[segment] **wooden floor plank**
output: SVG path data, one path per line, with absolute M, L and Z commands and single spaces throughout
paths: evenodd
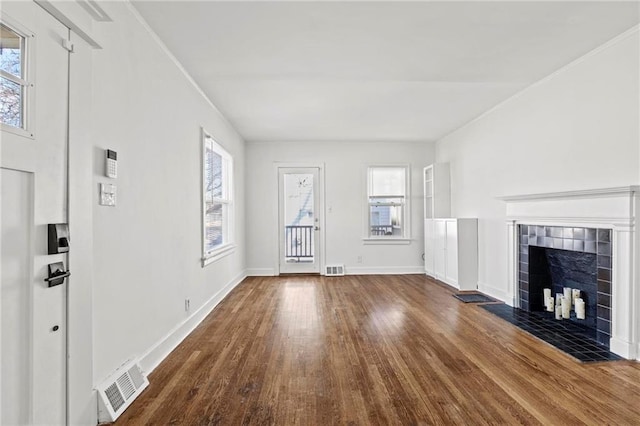
M 452 289 L 421 275 L 328 277 L 302 276 L 249 278 L 232 291 L 175 351 L 150 376 L 150 385 L 114 424 L 119 425 L 224 425 L 439 424 L 603 424 L 640 425 L 640 363 L 629 361 L 583 364 L 473 304 L 464 304 L 452 297 Z

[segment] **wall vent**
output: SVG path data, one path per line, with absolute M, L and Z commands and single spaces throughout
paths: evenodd
M 325 276 L 343 276 L 345 275 L 344 270 L 344 265 L 327 265 L 326 267 L 326 271 Z
M 115 421 L 149 384 L 147 377 L 143 374 L 140 365 L 134 360 L 124 364 L 97 387 L 98 395 L 99 393 L 98 419 L 100 423 L 111 422 Z

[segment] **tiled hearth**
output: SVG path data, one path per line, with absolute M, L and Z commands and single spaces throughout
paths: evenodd
M 543 288 L 551 288 L 553 294 L 562 293 L 563 286 L 580 289 L 586 304 L 586 320 L 577 320 L 574 313 L 571 320 L 580 326 L 590 330 L 598 342 L 608 348 L 611 335 L 611 302 L 612 256 L 611 229 L 574 227 L 548 226 L 520 224 L 518 228 L 519 251 L 518 274 L 519 291 L 518 295 L 520 308 L 529 311 L 543 311 Z
M 488 311 L 564 352 L 582 362 L 597 362 L 619 360 L 620 357 L 612 353 L 604 346 L 599 344 L 582 328 L 578 324 L 567 321 L 557 321 L 553 319 L 553 314 L 546 312 L 530 312 L 503 304 L 485 304 L 479 306 Z

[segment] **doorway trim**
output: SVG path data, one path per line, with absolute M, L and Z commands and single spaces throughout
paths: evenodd
M 279 182 L 279 175 L 280 169 L 291 168 L 318 168 L 318 192 L 320 207 L 318 210 L 319 238 L 318 262 L 321 276 L 325 274 L 326 237 L 325 228 L 326 224 L 325 215 L 325 177 L 324 168 L 325 166 L 323 162 L 316 163 L 298 162 L 274 162 L 274 172 L 275 196 L 278 203 L 280 191 Z M 280 212 L 278 207 L 273 222 L 273 229 L 277 231 L 274 246 L 274 271 L 276 276 L 281 275 L 280 266 L 280 260 L 281 240 L 279 232 L 279 224 Z

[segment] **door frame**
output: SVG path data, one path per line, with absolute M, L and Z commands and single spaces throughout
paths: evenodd
M 291 168 L 318 168 L 318 183 L 317 188 L 318 194 L 319 206 L 317 210 L 318 223 L 320 228 L 318 232 L 318 256 L 319 274 L 324 276 L 325 266 L 325 250 L 326 244 L 325 235 L 325 184 L 324 163 L 288 162 L 274 162 L 275 197 L 277 205 L 274 220 L 274 230 L 276 230 L 276 236 L 274 246 L 275 250 L 274 269 L 276 277 L 281 274 L 280 267 L 281 240 L 280 235 L 280 205 L 279 198 L 281 189 L 279 179 L 280 169 Z

